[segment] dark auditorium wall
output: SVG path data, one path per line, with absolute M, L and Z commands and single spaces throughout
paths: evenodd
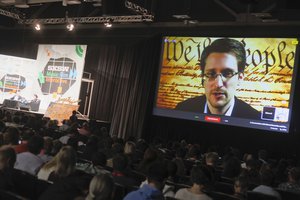
M 97 79 L 95 63 L 97 62 L 97 46 L 106 44 L 118 46 L 124 46 L 150 40 L 155 40 L 159 46 L 161 35 L 174 35 L 211 36 L 220 37 L 224 36 L 241 37 L 242 33 L 249 37 L 300 37 L 300 25 L 286 24 L 273 25 L 271 24 L 245 24 L 208 24 L 197 27 L 160 27 L 152 26 L 141 28 L 123 28 L 111 30 L 96 29 L 84 29 L 76 31 L 76 33 L 68 33 L 63 30 L 49 29 L 40 33 L 36 33 L 29 29 L 17 31 L 0 31 L 0 53 L 5 54 L 31 58 L 35 58 L 38 44 L 45 44 L 49 43 L 56 44 L 88 44 L 88 50 L 86 58 L 85 70 L 93 74 L 93 79 Z M 254 151 L 261 148 L 264 148 L 278 155 L 287 156 L 300 155 L 300 147 L 299 100 L 300 78 L 298 78 L 294 98 L 294 106 L 291 129 L 289 134 L 285 134 L 238 127 L 223 126 L 212 124 L 152 116 L 152 109 L 155 93 L 155 88 L 157 81 L 157 73 L 159 65 L 159 56 L 156 57 L 157 68 L 152 70 L 152 77 L 147 80 L 151 86 L 150 90 L 146 90 L 144 95 L 149 95 L 149 101 L 144 105 L 146 112 L 142 121 L 143 129 L 141 134 L 129 129 L 125 131 L 124 139 L 130 136 L 140 137 L 140 135 L 150 141 L 154 138 L 159 138 L 165 142 L 184 139 L 189 142 L 202 144 L 204 148 L 214 144 L 218 144 L 222 147 L 231 146 L 237 147 L 246 151 Z M 139 123 L 141 119 L 136 119 L 136 121 L 127 123 Z M 296 77 L 299 77 L 299 69 Z

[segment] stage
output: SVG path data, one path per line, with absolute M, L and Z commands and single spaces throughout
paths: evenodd
M 42 118 L 44 117 L 44 113 L 34 111 L 18 109 L 14 108 L 10 108 L 2 105 L 0 103 L 0 110 L 6 110 L 10 112 L 12 113 L 10 114 L 15 114 L 16 112 L 20 112 L 25 114 L 29 116 L 34 116 L 38 118 Z M 87 116 L 83 115 L 82 114 L 78 112 L 78 114 L 76 115 L 78 119 L 78 123 L 81 124 L 85 123 L 83 122 L 88 122 L 91 120 L 95 120 L 96 123 L 98 127 L 105 127 L 109 130 L 110 130 L 111 122 L 107 121 L 100 120 L 96 119 L 91 119 Z M 66 119 L 70 119 L 68 118 L 72 115 L 70 114 Z M 49 119 L 54 120 L 56 119 L 51 119 L 51 118 Z

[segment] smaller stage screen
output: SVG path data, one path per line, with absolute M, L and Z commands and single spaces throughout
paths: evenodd
M 87 47 L 86 45 L 39 45 L 38 54 L 36 60 L 24 58 L 5 55 L 0 55 L 0 103 L 7 107 L 37 112 L 44 114 L 47 110 L 50 104 L 59 101 L 69 102 L 71 104 L 75 102 L 77 105 L 81 84 L 81 80 L 83 72 L 85 56 Z
M 298 46 L 298 38 L 226 38 L 204 37 L 181 37 L 167 36 L 163 38 L 161 61 L 161 65 L 156 93 L 156 97 L 153 112 L 154 115 L 229 125 L 274 131 L 279 132 L 288 133 L 290 125 L 292 108 L 293 95 L 297 68 Z

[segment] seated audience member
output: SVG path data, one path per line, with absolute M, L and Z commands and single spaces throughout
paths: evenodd
M 138 171 L 143 173 L 146 174 L 150 165 L 158 159 L 158 154 L 156 150 L 152 148 L 149 147 L 144 153 L 143 159 L 142 160 L 139 164 L 138 169 Z
M 177 183 L 177 179 L 176 174 L 177 168 L 176 164 L 172 161 L 166 161 L 165 163 L 167 171 L 168 176 L 165 181 L 165 184 L 162 191 L 164 197 L 174 197 L 175 195 L 174 191 L 175 189 L 174 185 L 172 185 Z M 142 187 L 146 184 L 148 184 L 148 180 L 147 179 L 141 183 L 140 187 Z
M 268 152 L 264 149 L 260 149 L 258 152 L 258 159 L 260 163 L 260 165 L 264 164 L 268 164 L 268 160 L 267 162 L 268 158 Z
M 16 154 L 13 148 L 7 145 L 5 145 L 0 148 L 0 189 L 4 190 L 8 190 L 13 191 L 14 189 L 14 185 L 12 176 L 13 172 L 14 169 L 13 169 L 16 159 Z
M 287 172 L 288 167 L 288 163 L 286 159 L 282 158 L 283 159 L 280 159 L 274 171 L 275 177 L 276 182 L 278 183 L 282 183 L 288 181 L 288 170 Z
M 162 190 L 164 186 L 165 179 L 167 178 L 167 170 L 165 165 L 161 162 L 154 162 L 149 166 L 147 175 L 147 179 L 148 183 L 143 185 L 141 188 L 135 191 L 131 192 L 125 196 L 124 200 L 164 200 L 164 196 L 163 195 Z
M 91 181 L 89 187 L 89 192 L 85 200 L 108 200 L 112 199 L 112 195 L 114 188 L 114 182 L 110 175 L 104 174 L 100 174 L 95 176 L 94 176 Z
M 240 176 L 236 178 L 234 182 L 234 196 L 240 199 L 241 200 L 246 200 L 247 198 L 248 184 L 248 177 L 244 176 Z
M 28 172 L 29 173 L 33 175 L 36 175 L 41 166 L 45 163 L 44 162 L 38 155 L 43 147 L 44 143 L 44 139 L 40 136 L 32 136 L 29 140 L 27 144 L 28 151 L 26 152 L 21 153 L 17 154 L 16 162 L 14 167 L 17 169 Z
M 223 169 L 222 176 L 229 178 L 234 178 L 238 176 L 240 174 L 241 170 L 241 164 L 239 159 L 234 156 L 229 157 L 225 162 L 224 160 L 224 167 Z
M 296 192 L 300 192 L 300 168 L 298 167 L 292 167 L 288 172 L 288 181 L 284 183 L 281 183 L 278 187 L 278 189 L 289 191 Z
M 212 198 L 207 195 L 204 191 L 207 184 L 209 184 L 209 180 L 208 178 L 202 170 L 203 169 L 199 166 L 195 166 L 197 167 L 193 167 L 191 171 L 191 179 L 192 187 L 188 188 L 184 188 L 180 189 L 176 192 L 175 197 L 176 199 L 185 200 L 212 200 Z
M 92 154 L 92 156 L 91 163 L 77 163 L 76 165 L 76 169 L 84 171 L 86 173 L 95 175 L 96 174 L 110 174 L 112 173 L 105 168 L 107 160 L 107 159 L 104 153 L 102 152 L 96 152 Z
M 215 152 L 208 152 L 207 154 L 206 152 L 205 159 L 205 164 L 207 168 L 210 172 L 212 179 L 213 182 L 219 180 L 220 178 L 220 174 L 218 174 L 216 169 L 217 167 L 217 163 L 219 159 L 219 155 Z
M 176 150 L 175 157 L 173 160 L 176 164 L 177 166 L 177 170 L 176 174 L 179 176 L 185 176 L 186 174 L 186 170 L 185 165 L 183 160 L 185 156 L 185 150 L 182 148 L 180 147 Z
M 70 127 L 69 124 L 70 123 L 69 120 L 65 119 L 63 121 L 62 119 L 62 124 L 59 128 L 59 131 L 65 132 L 69 130 Z
M 129 175 L 130 171 L 128 169 L 128 158 L 123 154 L 118 154 L 113 157 L 113 170 L 112 174 L 114 182 L 119 184 L 122 185 L 131 187 L 138 186 L 140 183 L 136 180 L 135 179 L 130 177 Z
M 63 143 L 57 139 L 55 140 L 53 140 L 53 146 L 51 151 L 51 155 L 54 156 L 58 153 L 63 146 Z
M 3 134 L 3 142 L 4 144 L 13 146 L 13 148 L 19 144 L 20 136 L 19 130 L 17 128 L 13 127 L 10 127 L 6 129 Z
M 124 153 L 127 157 L 128 158 L 129 166 L 132 170 L 133 168 L 133 164 L 138 161 L 135 160 L 134 152 L 135 154 L 135 143 L 131 141 L 127 141 L 125 144 L 124 149 Z
M 249 179 L 249 183 L 257 185 L 261 184 L 260 183 L 260 179 L 259 170 L 260 165 L 258 160 L 256 159 L 251 159 L 246 161 L 246 169 L 243 169 L 241 173 L 245 174 L 248 178 Z
M 78 111 L 74 110 L 73 109 L 72 114 L 69 118 L 69 119 L 71 123 L 71 124 L 78 123 L 78 117 L 76 116 L 77 112 Z
M 86 122 L 84 122 L 81 128 L 78 129 L 78 133 L 81 135 L 85 136 L 89 136 L 91 134 L 89 126 L 90 125 Z
M 56 182 L 55 181 L 68 176 L 75 172 L 76 157 L 76 153 L 74 149 L 69 146 L 65 146 L 60 149 L 60 150 L 56 156 L 42 167 L 38 173 L 38 178 L 41 179 L 49 181 Z M 49 176 L 52 175 L 52 177 Z
M 51 155 L 53 144 L 53 139 L 50 137 L 46 136 L 45 138 L 44 136 L 44 147 L 39 155 L 39 156 L 45 163 L 51 160 L 54 157 Z
M 113 157 L 116 155 L 123 154 L 124 152 L 124 146 L 122 144 L 118 143 L 114 143 L 111 148 L 110 151 L 110 157 L 108 157 L 107 162 L 107 166 L 111 168 L 113 167 Z
M 26 130 L 23 129 L 21 137 L 22 137 L 21 143 L 20 144 L 15 146 L 14 148 L 17 154 L 20 153 L 28 151 L 28 149 L 27 145 L 30 138 L 35 134 L 33 130 L 29 128 L 24 129 Z
M 274 176 L 272 171 L 268 169 L 263 169 L 265 170 L 261 170 L 260 175 L 260 177 L 261 185 L 258 186 L 253 189 L 254 192 L 257 192 L 272 196 L 276 197 L 279 200 L 281 200 L 281 195 L 274 189 L 272 187 L 274 180 Z
M 80 157 L 81 158 L 88 160 L 91 160 L 91 156 L 93 155 L 93 152 L 96 152 L 98 148 L 98 137 L 94 135 L 90 135 L 92 136 L 89 136 L 85 145 L 86 146 L 82 145 L 78 148 L 80 149 L 81 148 L 82 153 Z
M 243 162 L 242 160 L 241 167 L 242 169 L 246 169 L 247 166 L 246 165 L 247 161 L 253 159 L 253 155 L 251 154 L 249 154 L 245 153 L 243 157 Z

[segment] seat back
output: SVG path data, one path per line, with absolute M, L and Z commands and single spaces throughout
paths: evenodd
M 15 170 L 14 176 L 13 179 L 14 184 L 17 194 L 18 194 L 32 200 L 38 199 L 41 194 L 46 190 L 51 183 L 49 183 L 46 181 L 40 180 L 36 177 L 26 172 L 19 170 Z
M 214 191 L 212 191 L 207 194 L 215 200 L 239 200 L 239 198 L 232 195 L 220 192 Z
M 0 190 L 0 199 L 3 200 L 30 200 L 26 198 L 12 192 L 3 190 Z
M 214 187 L 215 191 L 221 192 L 223 193 L 230 194 L 230 195 L 234 193 L 234 188 L 233 184 L 222 182 L 217 182 L 219 181 L 215 182 Z
M 112 200 L 123 200 L 123 199 L 126 195 L 132 191 L 138 190 L 140 188 L 136 187 L 132 187 L 123 185 L 116 183 L 115 182 L 115 187 L 114 189 L 113 196 Z
M 252 191 L 248 191 L 247 194 L 247 200 L 277 200 L 279 199 L 275 196 L 268 195 L 261 193 Z
M 276 189 L 280 194 L 282 198 L 282 200 L 300 200 L 300 193 L 289 191 L 282 190 L 278 189 Z

